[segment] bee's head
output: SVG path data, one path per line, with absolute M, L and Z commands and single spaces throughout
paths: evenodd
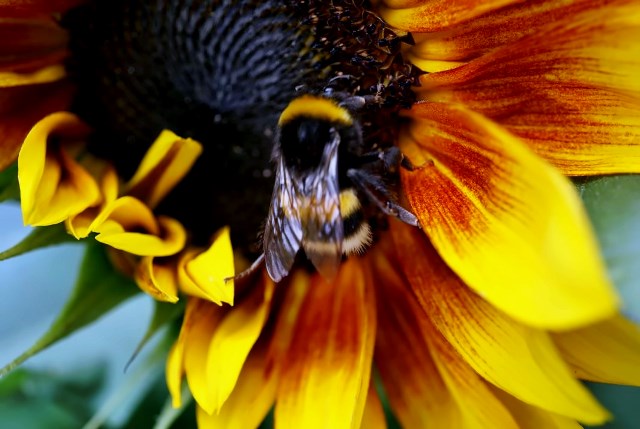
M 294 99 L 283 111 L 278 122 L 277 152 L 283 158 L 288 168 L 297 173 L 304 173 L 314 169 L 320 164 L 326 145 L 338 137 L 343 130 L 353 127 L 354 119 L 349 111 L 330 98 L 310 95 L 304 95 Z

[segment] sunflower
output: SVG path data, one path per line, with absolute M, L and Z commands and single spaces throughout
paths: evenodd
M 63 223 L 67 236 L 104 244 L 112 265 L 157 301 L 184 304 L 181 327 L 166 360 L 166 381 L 174 408 L 182 406 L 185 383 L 196 403 L 199 428 L 256 428 L 273 408 L 276 427 L 386 427 L 384 401 L 404 428 L 456 427 L 540 428 L 602 424 L 612 417 L 579 380 L 640 385 L 640 330 L 620 313 L 620 302 L 610 282 L 587 214 L 570 178 L 640 172 L 640 95 L 639 72 L 640 8 L 632 1 L 339 1 L 187 1 L 30 1 L 0 2 L 0 96 L 2 100 L 0 163 L 7 168 L 15 161 L 24 223 L 47 230 Z M 361 100 L 365 107 L 342 121 L 361 132 L 363 145 L 384 168 L 384 179 L 356 197 L 358 209 L 335 197 L 344 215 L 358 212 L 368 229 L 365 239 L 327 275 L 306 246 L 310 264 L 295 245 L 281 279 L 269 269 L 270 250 L 255 236 L 264 229 L 266 242 L 286 247 L 291 235 L 271 227 L 273 212 L 289 223 L 295 210 L 274 183 L 287 172 L 270 161 L 294 100 L 317 121 L 309 104 L 321 99 L 329 120 L 346 111 L 335 99 Z

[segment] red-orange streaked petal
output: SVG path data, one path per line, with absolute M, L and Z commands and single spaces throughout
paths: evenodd
M 546 332 L 523 325 L 510 318 L 470 290 L 447 266 L 420 232 L 394 221 L 391 226 L 391 232 L 396 246 L 399 262 L 418 300 L 431 323 L 474 370 L 488 381 L 524 401 L 550 411 L 592 424 L 602 423 L 609 415 L 582 384 L 577 381 Z M 440 353 L 450 353 L 444 350 Z
M 534 33 L 553 22 L 569 19 L 579 13 L 600 7 L 606 4 L 606 0 L 590 0 L 575 2 L 569 2 L 562 0 L 531 0 L 523 2 L 518 2 L 503 8 L 475 18 L 464 24 L 433 33 L 414 33 L 415 45 L 408 50 L 408 57 L 419 66 L 425 60 L 464 61 L 472 59 L 489 52 L 504 45 L 510 44 L 526 36 Z M 424 70 L 429 69 L 420 67 Z
M 494 51 L 458 68 L 421 77 L 420 97 L 432 101 L 464 104 L 469 108 L 497 121 L 528 144 L 540 155 L 556 166 L 566 175 L 586 175 L 640 172 L 640 85 L 637 77 L 640 72 L 640 28 L 640 8 L 628 2 L 615 2 L 543 27 L 529 36 Z
M 134 275 L 134 279 L 137 285 L 145 292 L 157 300 L 167 302 L 174 303 L 178 301 L 178 283 L 175 263 L 170 262 L 160 263 L 158 259 L 151 256 L 146 256 L 141 259 L 136 268 Z
M 20 150 L 18 162 L 18 175 L 24 224 L 38 226 L 59 223 L 93 205 L 97 204 L 101 198 L 98 186 L 93 178 L 69 153 L 71 146 L 87 137 L 90 131 L 87 125 L 74 115 L 66 112 L 59 112 L 48 116 L 40 121 L 32 128 Z
M 578 377 L 591 381 L 627 385 L 640 385 L 640 328 L 632 322 L 621 316 L 617 316 L 611 319 L 574 331 L 552 334 L 554 339 L 565 359 L 571 366 Z
M 469 286 L 490 302 L 514 318 L 532 326 L 548 329 L 570 329 L 610 317 L 617 311 L 618 299 L 608 279 L 589 220 L 573 185 L 556 170 L 537 156 L 515 137 L 482 116 L 461 107 L 437 103 L 423 103 L 415 106 L 410 113 L 413 120 L 406 134 L 400 137 L 401 148 L 415 162 L 429 160 L 413 172 L 401 171 L 403 187 L 410 203 L 423 228 L 444 260 Z
M 359 428 L 369 385 L 375 330 L 375 311 L 372 293 L 367 287 L 368 274 L 354 258 L 343 263 L 335 280 L 330 283 L 315 274 L 295 326 L 295 332 L 286 356 L 286 364 L 282 369 L 282 379 L 279 387 L 275 413 L 276 427 L 333 428 Z
M 70 103 L 73 91 L 71 85 L 66 80 L 53 83 L 4 88 L 0 88 L 0 172 L 16 160 L 21 146 L 29 132 L 37 122 L 51 113 L 65 110 Z
M 267 345 L 263 342 L 255 345 L 243 366 L 237 382 L 231 394 L 218 413 L 208 414 L 201 407 L 197 407 L 197 420 L 199 429 L 236 429 L 257 428 L 264 419 L 274 403 L 279 379 L 279 372 L 273 370 L 267 357 Z
M 463 420 L 461 411 L 444 382 L 432 358 L 427 344 L 423 337 L 419 317 L 426 317 L 419 307 L 415 298 L 402 284 L 403 280 L 398 275 L 394 267 L 398 261 L 390 261 L 385 254 L 380 254 L 378 245 L 366 256 L 371 260 L 376 285 L 378 324 L 374 359 L 390 404 L 394 414 L 405 428 L 439 429 L 445 427 L 461 427 Z
M 189 138 L 183 139 L 170 131 L 164 130 L 157 138 L 144 157 L 132 179 L 127 185 L 126 194 L 139 198 L 153 208 L 160 202 L 187 173 L 202 151 L 201 144 Z
M 2 86 L 3 72 L 21 72 L 28 73 L 55 64 L 60 64 L 67 54 L 68 34 L 51 19 L 22 19 L 0 17 L 0 86 Z
M 378 11 L 380 15 L 389 25 L 406 31 L 419 32 L 433 32 L 457 25 L 504 6 L 514 3 L 521 0 L 432 0 L 423 1 L 409 0 L 385 0 Z
M 0 0 L 0 16 L 5 17 L 44 17 L 50 14 L 58 12 L 64 12 L 71 8 L 87 1 L 88 0 Z

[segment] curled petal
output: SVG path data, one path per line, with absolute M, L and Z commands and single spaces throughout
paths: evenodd
M 74 143 L 79 139 L 83 139 L 89 134 L 89 128 L 78 118 L 70 113 L 60 112 L 48 116 L 37 123 L 29 133 L 19 153 L 18 166 L 18 177 L 20 185 L 21 201 L 24 223 L 30 225 L 48 225 L 59 223 L 93 205 L 97 204 L 101 198 L 98 186 L 91 175 L 71 157 L 64 143 L 53 143 L 54 138 L 63 142 Z
M 134 279 L 139 287 L 155 299 L 161 301 L 173 303 L 178 302 L 178 284 L 175 264 L 166 264 L 160 263 L 152 256 L 144 256 L 138 264 L 134 275 Z
M 415 32 L 434 32 L 466 22 L 483 14 L 518 1 L 518 0 L 431 0 L 424 1 L 408 0 L 385 0 L 379 11 L 382 18 L 390 25 L 403 30 Z
M 487 54 L 465 65 L 451 70 L 421 76 L 421 97 L 431 101 L 462 104 L 495 120 L 532 147 L 534 151 L 557 167 L 566 175 L 585 175 L 640 172 L 640 85 L 637 77 L 640 72 L 640 38 L 640 11 L 637 5 L 626 2 L 613 2 L 604 6 L 543 27 L 531 35 Z
M 439 257 L 435 250 L 419 232 L 394 222 L 391 227 L 400 263 L 415 294 L 431 324 L 475 371 L 488 381 L 523 401 L 549 411 L 592 424 L 602 423 L 610 416 L 583 385 L 577 381 L 546 332 L 525 326 L 510 318 L 467 288 L 464 284 Z M 434 347 L 446 357 L 451 354 L 440 340 L 434 340 Z M 554 306 L 548 302 L 549 308 Z
M 573 185 L 557 171 L 535 155 L 517 139 L 484 117 L 462 108 L 436 103 L 425 103 L 415 106 L 410 113 L 414 120 L 408 133 L 401 140 L 401 145 L 410 158 L 417 160 L 428 159 L 422 167 L 413 172 L 402 171 L 401 176 L 407 197 L 423 228 L 444 260 L 468 285 L 484 298 L 514 318 L 532 326 L 548 329 L 570 329 L 607 318 L 617 312 L 618 300 L 607 277 L 589 221 Z
M 96 206 L 87 208 L 79 214 L 70 216 L 65 222 L 67 230 L 70 233 L 77 239 L 85 238 L 107 219 L 108 215 L 115 209 L 115 202 L 118 194 L 119 180 L 116 172 L 114 168 L 110 166 L 103 166 L 102 176 L 100 180 L 100 189 L 102 196 L 102 200 L 100 204 Z
M 127 186 L 126 194 L 136 197 L 144 201 L 151 207 L 155 207 L 164 197 L 186 174 L 202 151 L 202 146 L 197 142 L 189 138 L 184 139 L 165 129 L 155 141 L 144 157 L 138 169 Z
M 367 288 L 367 274 L 354 258 L 343 263 L 334 282 L 328 283 L 318 275 L 314 276 L 295 325 L 295 331 L 286 358 L 287 365 L 282 368 L 282 375 L 275 412 L 275 422 L 278 427 L 331 428 L 358 428 L 362 418 L 370 377 L 375 329 L 375 312 L 373 298 Z
M 29 73 L 0 72 L 0 88 L 18 86 L 31 85 L 54 82 L 62 79 L 66 76 L 66 72 L 63 66 L 59 65 L 51 65 L 33 72 Z
M 180 289 L 187 294 L 211 301 L 221 305 L 225 302 L 233 306 L 234 298 L 234 283 L 233 278 L 235 274 L 234 261 L 229 229 L 224 227 L 215 236 L 210 247 L 205 251 L 191 250 L 186 252 L 180 260 L 178 271 Z
M 553 334 L 554 339 L 565 359 L 571 366 L 578 377 L 591 381 L 629 385 L 640 385 L 640 327 L 619 315 L 609 320 L 574 331 Z
M 131 223 L 122 223 L 117 219 L 109 218 L 96 228 L 97 235 L 96 240 L 120 250 L 133 254 L 143 256 L 168 256 L 176 254 L 182 250 L 186 242 L 186 230 L 179 222 L 171 218 L 160 216 L 153 223 L 148 222 L 149 226 L 157 226 L 154 228 L 150 228 L 150 232 L 137 232 L 136 228 L 143 224 L 132 223 L 139 220 L 147 222 L 148 216 L 141 207 L 146 207 L 141 202 L 130 204 L 124 204 L 117 209 L 131 208 L 135 211 L 127 213 L 126 221 Z M 118 201 L 130 197 L 121 197 Z M 129 202 L 138 201 L 132 198 Z
M 206 398 L 201 398 L 198 404 L 207 414 L 218 414 L 235 388 L 248 355 L 255 344 L 262 331 L 268 315 L 275 284 L 265 275 L 262 284 L 254 288 L 251 294 L 223 317 L 214 333 L 209 346 L 206 370 L 207 377 L 211 381 Z

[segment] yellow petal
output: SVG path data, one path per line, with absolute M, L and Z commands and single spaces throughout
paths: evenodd
M 492 389 L 495 393 L 508 408 L 518 423 L 520 429 L 582 429 L 581 425 L 573 419 L 558 415 L 523 402 L 504 392 L 496 388 Z
M 232 392 L 237 382 L 246 359 L 261 333 L 267 318 L 275 284 L 267 276 L 262 280 L 263 284 L 255 287 L 251 294 L 224 317 L 215 331 L 208 350 L 209 357 L 206 369 L 208 379 L 211 381 L 206 401 L 199 401 L 199 406 L 209 414 L 217 414 Z
M 496 9 L 515 2 L 516 0 L 432 0 L 425 1 L 405 0 L 385 0 L 379 12 L 383 19 L 392 26 L 406 31 L 425 32 L 438 31 L 459 24 Z
M 208 301 L 192 298 L 190 300 L 196 300 L 197 304 L 193 311 L 192 315 L 189 319 L 189 324 L 185 326 L 184 359 L 184 368 L 190 391 L 198 404 L 209 402 L 209 392 L 212 381 L 208 376 L 207 371 L 207 366 L 209 357 L 208 352 L 213 335 L 221 319 L 226 313 L 227 308 L 222 307 L 215 305 Z
M 233 306 L 234 298 L 234 283 L 232 278 L 235 274 L 233 252 L 230 237 L 230 232 L 228 228 L 223 228 L 216 234 L 211 245 L 206 251 L 199 254 L 195 251 L 189 251 L 181 258 L 178 271 L 180 288 L 187 294 L 211 301 L 221 305 L 225 302 Z
M 172 406 L 178 409 L 181 405 L 181 389 L 182 381 L 185 370 L 184 366 L 185 354 L 185 346 L 188 335 L 195 322 L 195 317 L 200 314 L 201 301 L 195 297 L 187 300 L 184 316 L 179 335 L 169 352 L 167 359 L 165 371 L 167 386 L 172 399 Z
M 583 385 L 576 380 L 546 332 L 523 325 L 510 318 L 467 288 L 439 257 L 434 248 L 417 231 L 394 221 L 391 230 L 398 254 L 400 264 L 419 302 L 432 324 L 475 371 L 488 381 L 523 401 L 553 412 L 591 424 L 601 423 L 610 416 Z M 441 353 L 450 354 L 443 346 L 435 342 Z
M 137 285 L 156 300 L 174 303 L 178 301 L 178 289 L 176 268 L 174 264 L 165 264 L 157 263 L 156 258 L 149 256 L 144 256 L 138 264 L 134 276 Z
M 436 103 L 424 103 L 415 106 L 411 113 L 413 120 L 409 132 L 401 140 L 403 149 L 414 162 L 427 159 L 424 165 L 413 172 L 401 171 L 403 186 L 410 203 L 423 228 L 444 260 L 470 287 L 487 300 L 514 318 L 532 326 L 548 329 L 570 329 L 610 317 L 617 311 L 618 300 L 607 277 L 589 221 L 574 186 L 557 171 L 540 159 L 517 139 L 487 119 L 463 108 Z
M 5 72 L 0 71 L 0 88 L 7 87 L 40 84 L 53 82 L 61 79 L 66 76 L 66 72 L 64 66 L 60 65 L 51 65 L 30 73 L 19 73 L 4 71 Z
M 117 221 L 112 219 L 108 219 L 96 228 L 97 235 L 96 240 L 115 248 L 133 254 L 141 256 L 168 256 L 176 254 L 182 250 L 186 242 L 186 232 L 183 226 L 177 221 L 167 217 L 160 216 L 157 220 L 159 231 L 157 235 L 153 233 L 133 232 L 135 229 L 127 230 L 122 224 Z
M 89 132 L 88 127 L 77 117 L 69 113 L 59 112 L 46 117 L 36 124 L 27 137 L 20 151 L 18 162 L 18 177 L 20 185 L 23 216 L 25 224 L 34 225 L 49 225 L 61 222 L 68 218 L 99 202 L 100 194 L 98 187 L 92 176 L 67 153 L 62 143 L 54 144 L 49 141 L 52 136 L 67 142 L 85 138 Z
M 179 137 L 170 131 L 164 130 L 155 141 L 146 154 L 133 177 L 128 184 L 126 193 L 144 201 L 151 207 L 155 207 L 188 172 L 195 161 L 202 151 L 202 146 L 197 142 L 189 138 L 185 139 Z
M 640 327 L 619 315 L 611 319 L 574 331 L 553 334 L 553 337 L 564 357 L 574 370 L 577 376 L 584 379 L 598 382 L 640 386 Z
M 359 428 L 369 385 L 375 327 L 375 316 L 371 293 L 366 287 L 366 273 L 354 258 L 343 263 L 334 283 L 327 283 L 318 275 L 314 276 L 295 325 L 296 330 L 286 356 L 286 365 L 283 369 L 275 412 L 276 427 L 331 428 Z
M 640 10 L 635 2 L 620 1 L 588 7 L 589 1 L 566 6 L 569 15 L 538 28 L 529 36 L 491 52 L 453 70 L 421 76 L 421 97 L 430 101 L 462 104 L 498 122 L 533 148 L 535 152 L 550 162 L 566 175 L 585 175 L 640 172 L 640 82 L 637 78 L 640 70 Z M 582 8 L 588 12 L 576 14 Z
M 268 359 L 265 345 L 258 345 L 252 349 L 248 358 L 244 364 L 238 380 L 232 392 L 219 413 L 208 414 L 201 407 L 197 407 L 197 415 L 198 429 L 238 429 L 257 428 L 264 419 L 274 403 L 279 378 L 278 373 Z

